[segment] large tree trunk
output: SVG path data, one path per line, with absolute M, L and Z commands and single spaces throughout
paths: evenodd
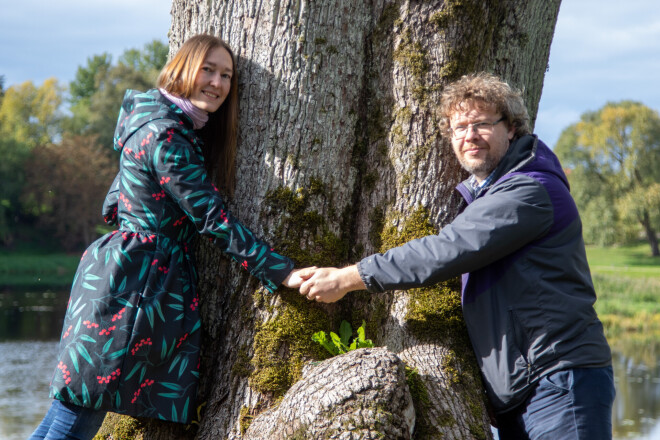
M 535 118 L 560 0 L 457 1 L 233 0 L 173 0 L 170 42 L 173 52 L 191 35 L 208 31 L 225 39 L 238 53 L 241 118 L 237 190 L 230 207 L 239 219 L 299 265 L 342 265 L 425 234 L 434 233 L 462 209 L 453 187 L 465 176 L 439 132 L 435 111 L 443 85 L 465 73 L 486 70 L 499 74 L 524 91 L 531 116 Z M 456 280 L 430 288 L 382 294 L 353 293 L 337 304 L 324 306 L 304 300 L 297 292 L 281 289 L 270 296 L 234 264 L 203 243 L 197 251 L 205 335 L 201 385 L 202 419 L 198 427 L 187 430 L 153 421 L 145 430 L 145 438 L 317 438 L 371 438 L 397 431 L 395 438 L 491 438 L 480 379 L 462 321 Z M 369 350 L 359 365 L 376 365 L 379 357 L 387 374 L 356 366 L 355 355 L 346 355 L 314 367 L 295 388 L 295 395 L 285 394 L 301 377 L 305 364 L 326 357 L 310 337 L 319 330 L 338 332 L 340 319 L 349 320 L 355 329 L 365 319 L 368 338 L 393 353 L 409 367 L 407 381 L 400 382 L 402 366 L 381 350 Z M 315 393 L 333 371 L 343 379 L 333 382 L 332 388 L 346 399 L 316 401 Z M 332 417 L 340 417 L 357 410 L 362 420 L 347 418 L 346 430 L 322 431 Z M 356 391 L 350 371 L 369 382 L 368 374 L 395 379 Z M 389 394 L 372 394 L 377 388 L 397 396 L 396 404 L 369 407 L 368 402 L 387 402 Z M 383 426 L 389 419 L 401 424 L 393 431 Z M 393 417 L 378 417 L 378 411 L 392 412 Z M 414 415 L 405 402 L 415 402 Z M 364 421 L 369 429 L 355 431 Z

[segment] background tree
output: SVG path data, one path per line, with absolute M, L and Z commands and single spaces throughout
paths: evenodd
M 85 246 L 98 236 L 97 228 L 103 221 L 100 212 L 108 188 L 116 173 L 116 161 L 103 152 L 95 137 L 75 136 L 67 136 L 59 143 L 35 147 L 26 163 L 26 184 L 23 190 L 22 198 L 23 210 L 37 219 L 37 224 L 43 231 L 47 231 L 60 241 L 63 248 L 68 251 L 77 250 Z
M 61 134 L 59 122 L 61 118 L 60 107 L 62 100 L 62 89 L 55 78 L 51 78 L 44 81 L 42 85 L 37 87 L 30 80 L 19 85 L 10 87 L 5 91 L 0 104 L 0 137 L 4 139 L 12 139 L 29 149 L 37 145 L 54 141 Z
M 659 256 L 657 232 L 660 227 L 660 201 L 657 194 L 660 183 L 660 117 L 657 112 L 637 102 L 623 101 L 616 103 L 608 103 L 598 111 L 585 113 L 580 120 L 563 131 L 555 149 L 563 164 L 570 169 L 569 177 L 577 203 L 584 217 L 585 240 L 601 244 L 629 241 L 644 236 L 651 247 L 652 255 Z
M 10 246 L 15 245 L 18 231 L 25 219 L 21 210 L 20 197 L 25 180 L 24 165 L 33 148 L 42 143 L 55 141 L 61 134 L 60 125 L 61 116 L 59 107 L 62 101 L 62 89 L 54 78 L 46 80 L 41 86 L 36 86 L 30 81 L 4 89 L 4 83 L 0 88 L 0 155 L 2 159 L 0 163 L 0 220 L 0 246 Z
M 147 90 L 154 87 L 157 76 L 167 59 L 168 48 L 162 41 L 154 40 L 141 49 L 128 49 L 120 56 L 116 65 L 112 65 L 112 57 L 106 53 L 88 58 L 86 67 L 79 67 L 75 79 L 69 85 L 72 117 L 64 124 L 66 131 L 74 134 L 95 135 L 101 144 L 111 151 L 117 113 L 127 89 Z
M 436 107 L 443 86 L 465 73 L 484 70 L 495 72 L 524 90 L 531 116 L 535 118 L 559 4 L 559 0 L 453 1 L 342 1 L 304 2 L 284 0 L 173 1 L 170 40 L 172 52 L 194 33 L 209 32 L 221 36 L 235 48 L 238 58 L 241 123 L 237 190 L 230 208 L 250 229 L 262 234 L 300 265 L 342 265 L 368 254 L 438 230 L 460 211 L 460 199 L 452 189 L 465 175 L 439 132 Z M 407 398 L 415 402 L 413 438 L 491 438 L 479 378 L 462 320 L 456 280 L 429 288 L 382 294 L 353 293 L 337 304 L 325 306 L 303 300 L 297 292 L 283 289 L 269 296 L 239 268 L 200 241 L 198 255 L 205 349 L 202 360 L 201 398 L 205 405 L 196 438 L 347 438 L 349 430 L 355 438 L 410 438 L 411 419 L 405 416 Z M 329 390 L 316 380 L 316 368 L 300 382 L 307 361 L 324 359 L 323 351 L 310 340 L 316 330 L 336 331 L 344 318 L 355 328 L 365 319 L 368 337 L 391 351 L 411 369 L 406 385 L 399 384 L 391 405 L 364 395 L 382 395 L 377 367 L 370 370 L 374 376 L 351 375 L 345 367 L 354 358 L 342 355 L 316 367 L 339 379 Z M 145 427 L 144 438 L 193 438 L 195 431 L 153 421 Z M 281 399 L 304 398 L 306 411 L 293 415 L 290 405 L 272 406 Z M 378 351 L 365 349 L 362 362 L 379 357 Z M 335 396 L 342 400 L 341 414 L 336 411 Z M 286 392 L 296 381 L 295 396 Z M 323 395 L 314 394 L 313 388 L 327 390 Z M 279 425 L 283 432 L 268 434 Z

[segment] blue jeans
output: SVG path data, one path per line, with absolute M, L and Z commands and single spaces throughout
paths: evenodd
M 28 440 L 87 440 L 93 438 L 102 424 L 106 414 L 106 411 L 98 411 L 62 402 L 58 400 L 53 400 L 51 407 L 40 424 Z
M 612 366 L 600 368 L 578 368 L 556 372 L 542 378 L 528 400 L 518 409 L 497 416 L 499 440 L 612 440 L 612 407 L 615 395 Z

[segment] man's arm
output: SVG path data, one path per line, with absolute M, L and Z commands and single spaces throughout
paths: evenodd
M 301 284 L 300 293 L 307 296 L 308 299 L 328 303 L 337 301 L 345 296 L 348 292 L 356 290 L 363 290 L 367 289 L 358 272 L 356 264 L 342 268 L 330 268 L 310 269 L 314 274 Z M 300 274 L 304 278 L 307 274 Z

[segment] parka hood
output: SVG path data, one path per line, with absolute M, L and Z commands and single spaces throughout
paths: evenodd
M 157 119 L 171 119 L 177 123 L 192 131 L 193 127 L 192 120 L 178 107 L 170 101 L 165 98 L 157 89 L 153 89 L 146 92 L 142 92 L 128 89 L 125 94 L 119 114 L 114 136 L 114 150 L 121 151 L 129 138 L 142 127 Z

